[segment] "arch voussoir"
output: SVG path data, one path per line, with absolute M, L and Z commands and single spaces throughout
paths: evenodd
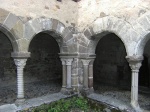
M 86 29 L 84 32 L 85 37 L 90 40 L 89 44 L 88 45 L 87 52 L 90 52 L 94 53 L 96 46 L 98 42 L 101 38 L 103 36 L 109 33 L 113 33 L 117 35 L 123 42 L 123 43 L 125 46 L 127 54 L 133 54 L 133 48 L 132 50 L 128 50 L 131 48 L 129 48 L 130 44 L 134 43 L 135 41 L 137 42 L 136 36 L 140 37 L 139 36 L 130 24 L 123 20 L 112 16 L 105 16 L 107 17 L 99 18 L 95 21 L 94 21 L 92 25 L 87 28 Z M 94 51 L 91 50 L 93 49 Z M 99 34 L 101 35 L 98 35 Z
M 140 36 L 138 42 L 136 44 L 135 49 L 135 53 L 133 54 L 142 55 L 143 55 L 144 49 L 144 48 L 146 44 L 150 38 L 150 13 L 149 12 L 145 14 L 137 20 L 137 24 L 135 26 L 136 31 L 139 32 Z

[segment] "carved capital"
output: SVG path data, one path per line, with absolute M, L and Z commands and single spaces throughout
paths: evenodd
M 81 60 L 84 66 L 88 66 L 91 61 L 91 58 L 90 60 L 88 59 L 83 59 Z
M 66 59 L 66 65 L 72 65 L 72 63 L 73 59 Z
M 139 71 L 140 68 L 142 64 L 141 65 L 143 58 L 143 56 L 138 56 L 134 55 L 136 56 L 126 56 L 127 61 L 129 62 L 129 66 L 131 67 L 132 71 Z
M 61 59 L 62 65 L 66 65 L 66 60 L 65 59 Z
M 26 64 L 27 59 L 14 59 L 15 65 L 20 68 L 24 68 L 24 67 Z
M 88 64 L 92 66 L 93 66 L 94 60 L 96 59 L 91 59 L 90 63 Z

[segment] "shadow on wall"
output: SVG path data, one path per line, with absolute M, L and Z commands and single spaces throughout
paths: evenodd
M 8 103 L 11 103 L 15 101 L 16 99 L 16 90 L 17 92 L 16 85 L 16 66 L 15 66 L 13 58 L 11 58 L 11 52 L 13 52 L 13 50 L 10 40 L 6 37 L 8 36 L 4 35 L 1 31 L 0 34 L 0 105 Z
M 97 84 L 99 84 L 111 86 L 122 87 L 120 88 L 130 89 L 131 81 L 131 71 L 129 66 L 128 63 L 125 58 L 126 56 L 126 51 L 123 43 L 122 42 L 115 34 L 112 33 L 105 36 L 101 39 L 100 40 L 96 48 L 96 58 L 94 62 L 94 86 L 96 87 Z
M 31 42 L 29 48 L 29 52 L 31 52 L 31 57 L 28 59 L 27 64 L 25 68 L 25 74 L 26 92 L 26 97 L 29 98 L 34 97 L 41 96 L 45 94 L 56 92 L 60 91 L 60 90 L 62 83 L 62 68 L 61 61 L 60 61 L 58 53 L 60 52 L 59 49 L 59 47 L 57 43 L 54 38 L 49 35 L 45 33 L 40 33 L 36 35 Z
M 150 46 L 150 39 L 146 44 L 144 50 L 143 57 L 144 55 L 144 60 L 142 61 L 142 65 L 140 69 L 139 76 L 139 85 L 141 89 L 144 88 L 149 88 L 149 93 L 150 91 L 150 70 L 149 72 L 150 68 L 150 48 L 149 50 Z

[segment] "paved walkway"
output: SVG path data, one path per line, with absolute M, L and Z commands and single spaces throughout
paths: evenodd
M 16 112 L 20 110 L 26 110 L 32 107 L 40 106 L 42 104 L 46 104 L 50 103 L 54 101 L 60 100 L 60 99 L 69 97 L 71 96 L 64 95 L 60 93 L 56 93 L 52 94 L 40 97 L 27 100 L 21 105 L 18 106 L 18 107 L 14 104 L 9 104 L 0 106 L 0 112 Z
M 136 111 L 131 107 L 130 103 L 127 103 L 121 100 L 116 99 L 111 96 L 105 96 L 101 94 L 100 94 L 95 93 L 91 94 L 87 97 L 94 100 L 99 101 L 112 106 L 119 108 L 121 110 L 126 110 L 128 112 L 150 112 L 150 111 L 142 110 L 140 109 Z

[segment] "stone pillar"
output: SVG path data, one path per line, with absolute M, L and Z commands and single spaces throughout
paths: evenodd
M 27 59 L 14 59 L 15 64 L 17 67 L 17 88 L 18 90 L 17 95 L 17 99 L 21 101 L 24 100 L 24 81 L 23 74 L 23 70 L 26 64 Z
M 89 64 L 91 60 L 86 59 L 82 59 L 83 65 L 83 87 L 84 91 L 90 90 L 89 89 L 88 85 L 89 86 L 88 84 L 89 72 Z
M 131 66 L 132 74 L 132 78 L 131 93 L 131 103 L 132 107 L 138 109 L 139 108 L 138 99 L 138 77 L 139 69 L 140 69 L 143 58 L 143 56 L 128 56 L 126 57 L 129 63 L 130 68 Z
M 23 76 L 24 78 L 23 74 L 23 70 L 26 64 L 27 58 L 30 57 L 30 52 L 13 52 L 12 54 L 11 52 L 11 57 L 15 58 L 14 59 L 15 64 L 17 67 L 17 103 L 22 103 L 24 100 L 24 80 Z
M 67 73 L 66 60 L 65 59 L 61 59 L 62 63 L 63 68 L 62 66 L 63 71 L 62 69 L 63 72 L 62 81 L 62 87 L 61 92 L 64 93 L 66 92 L 67 80 Z
M 71 67 L 73 59 L 66 59 L 67 71 L 67 87 L 66 85 L 67 90 L 71 90 L 72 86 L 71 85 L 71 70 L 72 72 Z
M 78 80 L 78 65 L 79 61 L 78 63 L 79 59 L 78 58 L 74 58 L 72 64 L 72 74 L 71 79 L 72 77 L 71 83 L 72 81 L 72 86 L 73 92 L 77 92 L 76 93 L 79 91 L 78 88 L 78 83 L 79 85 Z
M 89 72 L 88 81 L 88 85 L 90 92 L 94 92 L 93 85 L 93 65 L 94 59 L 91 59 L 90 63 L 89 64 Z

